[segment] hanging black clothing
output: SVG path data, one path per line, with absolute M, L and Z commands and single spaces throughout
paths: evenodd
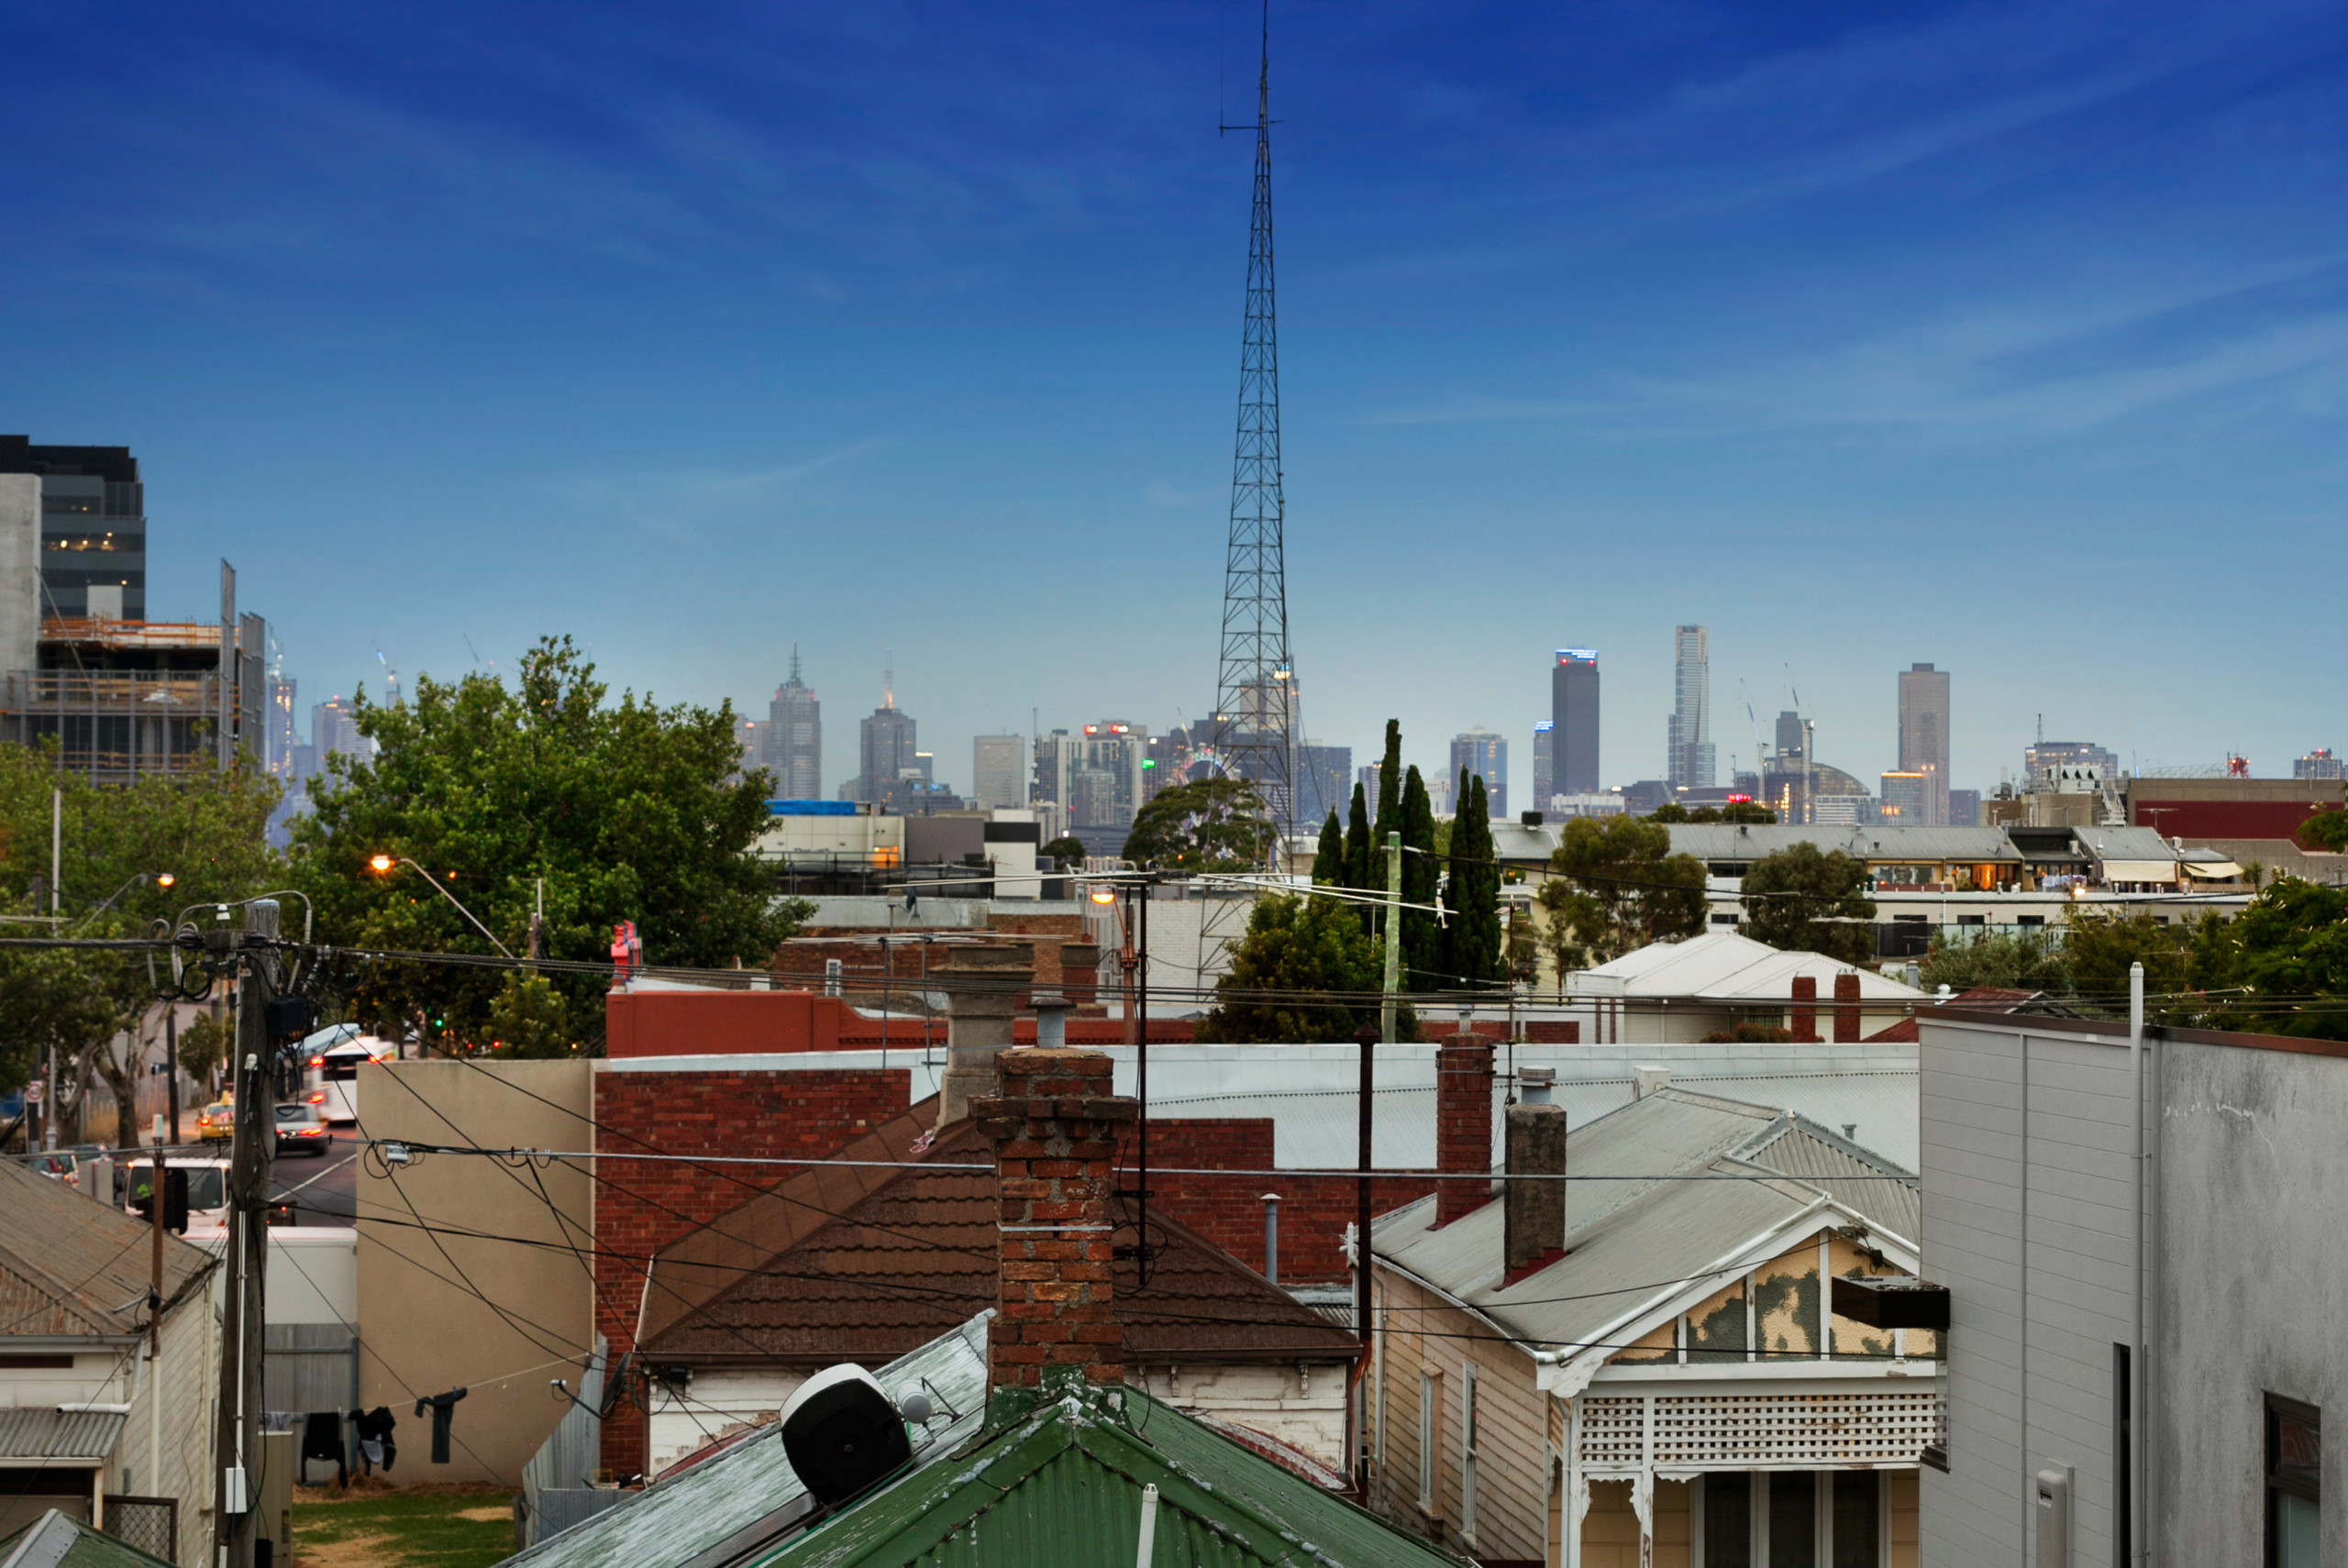
M 378 1407 L 371 1411 L 353 1411 L 350 1417 L 359 1439 L 362 1474 L 371 1474 L 378 1463 L 388 1474 L 395 1461 L 396 1446 L 392 1435 L 397 1420 L 386 1407 Z
M 302 1478 L 306 1484 L 308 1463 L 312 1461 L 333 1462 L 338 1468 L 338 1486 L 348 1486 L 348 1459 L 341 1433 L 342 1416 L 338 1411 L 307 1412 L 305 1417 L 301 1441 Z
M 432 1416 L 431 1463 L 440 1464 L 450 1463 L 450 1425 L 453 1405 L 466 1397 L 469 1390 L 461 1386 L 440 1394 L 419 1397 L 414 1412 L 420 1417 L 429 1408 Z

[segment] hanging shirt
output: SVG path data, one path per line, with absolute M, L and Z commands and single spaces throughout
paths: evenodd
M 421 1417 L 429 1408 L 432 1418 L 431 1463 L 440 1464 L 450 1463 L 450 1426 L 453 1406 L 467 1397 L 469 1389 L 460 1386 L 440 1394 L 419 1397 L 414 1413 Z

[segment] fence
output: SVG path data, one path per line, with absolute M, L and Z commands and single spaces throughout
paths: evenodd
M 165 1562 L 177 1562 L 177 1498 L 116 1495 L 105 1497 L 102 1529 L 107 1533 Z

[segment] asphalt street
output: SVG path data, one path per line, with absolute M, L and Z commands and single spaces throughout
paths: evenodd
M 358 1146 L 354 1128 L 335 1128 L 327 1152 L 316 1156 L 281 1157 L 274 1162 L 271 1202 L 292 1201 L 298 1205 L 294 1221 L 298 1225 L 349 1225 L 354 1222 Z

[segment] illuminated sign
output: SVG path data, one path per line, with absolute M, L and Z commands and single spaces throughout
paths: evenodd
M 1557 650 L 1557 657 L 1560 663 L 1574 661 L 1595 663 L 1598 658 L 1598 650 L 1591 648 L 1570 648 Z
M 1540 721 L 1534 726 L 1536 733 L 1551 732 L 1555 726 L 1552 721 Z
M 1726 798 L 1726 802 L 1731 803 L 1750 803 L 1754 799 L 1752 795 L 1746 794 L 1731 793 Z

